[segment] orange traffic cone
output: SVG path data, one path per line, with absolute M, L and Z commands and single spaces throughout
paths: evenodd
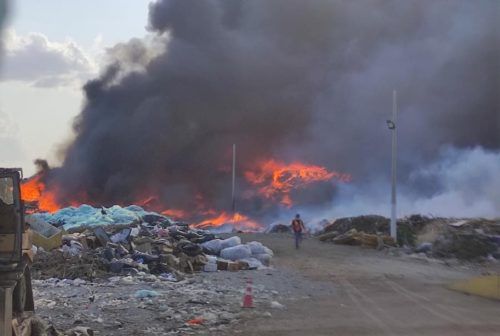
M 243 302 L 242 307 L 245 308 L 253 308 L 253 302 L 252 285 L 252 281 L 249 277 L 247 280 L 247 284 L 245 292 L 243 299 Z

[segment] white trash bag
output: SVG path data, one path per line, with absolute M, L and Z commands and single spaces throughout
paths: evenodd
M 215 239 L 208 241 L 201 244 L 202 248 L 210 253 L 214 255 L 218 255 L 222 249 L 222 240 L 218 239 Z
M 234 236 L 227 239 L 221 241 L 221 249 L 223 249 L 236 246 L 241 245 L 241 238 L 237 236 Z
M 265 266 L 257 259 L 253 257 L 249 257 L 251 258 L 240 259 L 240 261 L 246 262 L 251 270 L 256 269 L 260 269 Z
M 237 245 L 239 246 L 230 247 L 226 248 L 221 251 L 221 256 L 222 258 L 234 261 L 251 257 L 251 251 L 249 247 L 245 245 Z
M 253 241 L 246 244 L 251 249 L 252 255 L 266 253 L 266 248 L 262 243 L 255 241 Z
M 262 253 L 262 254 L 251 255 L 256 259 L 259 260 L 263 265 L 268 266 L 269 266 L 271 262 L 272 256 L 266 253 Z

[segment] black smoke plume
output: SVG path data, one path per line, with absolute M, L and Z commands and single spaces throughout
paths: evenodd
M 393 88 L 397 90 L 399 100 L 400 182 L 415 194 L 428 195 L 438 192 L 434 184 L 416 183 L 411 178 L 412 172 L 437 159 L 443 147 L 470 148 L 478 146 L 495 153 L 500 150 L 500 75 L 499 2 L 495 0 L 469 1 L 426 0 L 422 1 L 377 0 L 373 1 L 291 0 L 158 0 L 150 5 L 148 30 L 155 36 L 147 41 L 135 39 L 111 49 L 113 61 L 101 76 L 85 84 L 86 104 L 74 124 L 76 138 L 67 148 L 63 164 L 54 176 L 64 188 L 63 200 L 84 192 L 88 200 L 98 204 L 129 203 L 148 195 L 157 195 L 164 206 L 192 210 L 201 199 L 210 207 L 222 209 L 230 207 L 230 184 L 231 144 L 238 144 L 238 181 L 241 193 L 245 186 L 242 172 L 255 166 L 260 159 L 274 158 L 286 161 L 298 160 L 353 174 L 353 184 L 359 186 L 386 179 L 390 168 L 390 134 L 384 122 L 390 115 Z M 265 208 L 265 199 L 239 205 L 250 212 Z M 336 190 L 331 189 L 320 193 L 328 203 Z

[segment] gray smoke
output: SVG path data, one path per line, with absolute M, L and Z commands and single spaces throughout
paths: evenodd
M 3 30 L 4 24 L 6 20 L 8 12 L 8 1 L 6 0 L 0 0 L 0 42 L 1 40 L 0 47 L 0 59 L 1 61 L 2 54 L 1 52 L 3 48 Z
M 375 184 L 380 189 L 389 173 L 390 135 L 384 122 L 390 115 L 392 89 L 399 93 L 400 183 L 415 196 L 432 197 L 443 189 L 431 181 L 412 178 L 417 170 L 439 159 L 444 145 L 462 149 L 477 147 L 494 152 L 500 151 L 500 74 L 499 2 L 495 0 L 467 1 L 427 1 L 238 0 L 158 0 L 150 5 L 149 26 L 154 42 L 135 39 L 110 50 L 113 61 L 100 77 L 85 84 L 86 104 L 75 122 L 76 139 L 68 146 L 63 165 L 53 175 L 66 191 L 61 200 L 77 196 L 95 204 L 130 203 L 150 194 L 158 195 L 163 206 L 193 210 L 201 199 L 207 206 L 223 209 L 229 207 L 231 144 L 238 144 L 238 183 L 242 195 L 247 187 L 242 176 L 243 170 L 253 168 L 260 159 L 272 158 L 318 164 L 353 175 L 352 187 L 358 188 Z M 239 202 L 242 209 L 260 214 L 268 208 L 264 200 L 253 199 Z M 335 187 L 313 193 L 314 203 L 328 202 L 341 196 Z

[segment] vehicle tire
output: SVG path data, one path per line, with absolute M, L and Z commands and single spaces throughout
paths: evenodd
M 28 268 L 26 267 L 21 277 L 18 281 L 14 289 L 13 294 L 13 298 L 12 303 L 13 307 L 13 311 L 18 314 L 22 314 L 24 312 L 26 304 L 27 298 L 27 285 L 26 280 L 27 282 L 26 272 Z

